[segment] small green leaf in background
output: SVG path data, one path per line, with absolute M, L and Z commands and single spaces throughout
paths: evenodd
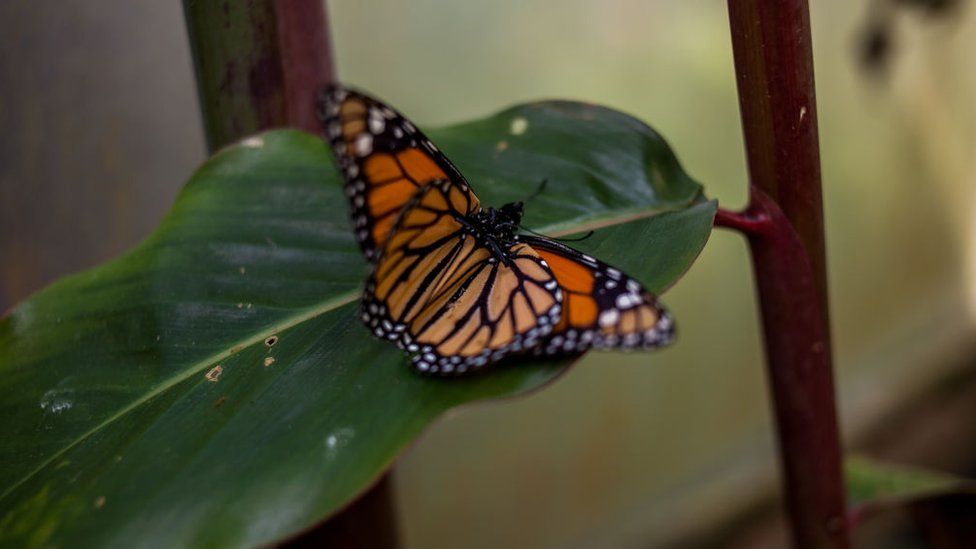
M 0 321 L 0 543 L 5 545 L 54 546 L 206 545 L 254 546 L 269 543 L 307 527 L 338 509 L 375 480 L 422 429 L 445 410 L 473 400 L 518 394 L 539 387 L 563 373 L 569 361 L 528 361 L 469 379 L 436 380 L 412 374 L 401 351 L 372 338 L 356 317 L 358 293 L 367 271 L 348 227 L 346 199 L 324 143 L 316 137 L 291 130 L 256 135 L 216 154 L 193 175 L 160 227 L 142 244 L 119 259 L 55 283 L 23 303 Z M 673 284 L 695 259 L 709 236 L 715 205 L 682 170 L 664 141 L 640 121 L 606 108 L 568 102 L 545 102 L 516 107 L 483 120 L 430 133 L 432 138 L 456 162 L 488 206 L 525 198 L 546 178 L 549 186 L 527 205 L 526 224 L 539 232 L 566 234 L 602 227 L 578 247 L 626 270 L 657 292 Z
M 905 503 L 952 493 L 976 493 L 976 482 L 942 472 L 915 467 L 881 462 L 862 456 L 856 456 L 845 459 L 845 472 L 849 504 L 853 507 Z

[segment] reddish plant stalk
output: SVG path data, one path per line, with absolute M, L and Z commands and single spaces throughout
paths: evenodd
M 321 131 L 315 112 L 315 94 L 325 85 L 336 80 L 326 11 L 323 0 L 255 0 L 247 2 L 223 2 L 184 0 L 184 10 L 191 44 L 208 147 L 211 151 L 251 134 L 273 128 L 292 127 L 315 133 Z M 291 546 L 392 548 L 398 545 L 392 481 L 385 474 L 378 482 L 342 511 L 288 542 Z
M 208 147 L 211 151 L 247 135 L 271 128 L 294 127 L 315 133 L 319 131 L 314 102 L 315 92 L 334 80 L 334 64 L 324 4 L 321 0 L 258 0 L 246 2 L 223 2 L 184 0 L 184 9 L 192 51 Z
M 351 504 L 336 515 L 291 539 L 284 542 L 279 546 L 285 549 L 325 548 L 346 549 L 390 549 L 398 547 L 398 536 L 394 504 L 393 482 L 391 476 L 388 474 L 381 477 L 377 484 L 371 487 Z
M 832 374 L 818 137 L 808 0 L 728 0 L 728 6 L 737 81 L 750 178 L 750 204 L 743 214 L 722 213 L 716 223 L 742 231 L 749 240 L 761 310 L 769 381 L 778 434 L 785 500 L 796 548 L 849 547 L 848 534 L 844 517 L 845 497 Z

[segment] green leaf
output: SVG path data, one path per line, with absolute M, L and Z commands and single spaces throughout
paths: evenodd
M 856 507 L 863 507 L 902 504 L 952 493 L 976 493 L 976 482 L 942 472 L 915 467 L 880 462 L 869 458 L 857 456 L 845 459 L 845 471 L 849 505 Z
M 422 378 L 409 371 L 400 350 L 372 338 L 356 318 L 356 300 L 367 269 L 351 237 L 343 192 L 322 140 L 293 130 L 255 136 L 216 154 L 190 179 L 166 219 L 145 242 L 118 260 L 60 281 L 27 300 L 0 322 L 0 414 L 5 432 L 0 447 L 0 543 L 12 545 L 67 545 L 128 546 L 134 538 L 155 545 L 260 545 L 311 525 L 347 502 L 377 478 L 420 431 L 445 410 L 473 400 L 519 394 L 540 387 L 563 373 L 569 361 L 527 362 L 469 379 L 443 380 Z M 603 228 L 579 247 L 631 272 L 654 290 L 664 290 L 690 266 L 709 235 L 716 204 L 702 200 L 699 186 L 684 173 L 662 139 L 639 121 L 605 108 L 568 102 L 547 102 L 516 107 L 484 120 L 430 133 L 473 183 L 484 203 L 496 205 L 528 196 L 545 177 L 549 186 L 527 206 L 526 224 L 542 232 L 566 234 L 594 226 Z

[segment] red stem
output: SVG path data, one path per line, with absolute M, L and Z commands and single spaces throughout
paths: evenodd
M 390 549 L 398 547 L 398 536 L 394 504 L 393 482 L 389 474 L 381 477 L 378 483 L 370 488 L 350 505 L 334 516 L 289 540 L 284 541 L 280 546 L 284 549 L 326 548 L 347 549 Z
M 760 212 L 749 210 L 742 212 L 732 212 L 723 208 L 718 208 L 714 220 L 714 225 L 718 227 L 736 230 L 746 235 L 750 235 L 762 231 L 768 223 L 768 216 Z
M 299 128 L 312 133 L 317 133 L 321 131 L 315 108 L 315 96 L 321 88 L 335 80 L 335 70 L 325 4 L 322 0 L 275 0 L 274 5 L 277 18 L 277 31 L 280 48 L 286 103 L 285 115 L 289 126 Z
M 769 381 L 778 433 L 786 505 L 791 522 L 794 545 L 801 548 L 848 547 L 840 442 L 835 408 L 828 312 L 818 138 L 809 14 L 807 0 L 728 0 L 733 49 L 750 178 L 750 203 L 745 216 L 725 212 L 717 221 L 718 225 L 742 230 L 749 239 L 761 309 Z
M 207 141 L 211 151 L 247 135 L 272 128 L 293 127 L 318 133 L 318 124 L 314 109 L 314 95 L 321 87 L 334 80 L 334 66 L 324 3 L 320 0 L 257 0 L 246 2 L 223 2 L 184 0 L 184 8 L 194 61 Z

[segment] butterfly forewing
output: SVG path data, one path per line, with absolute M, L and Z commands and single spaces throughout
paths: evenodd
M 542 237 L 522 236 L 521 240 L 531 246 L 547 263 L 561 287 L 564 297 L 561 317 L 557 325 L 533 352 L 537 354 L 554 354 L 583 351 L 590 348 L 656 348 L 670 343 L 674 336 L 674 325 L 670 315 L 655 297 L 633 278 L 602 262 L 565 245 Z
M 447 180 L 464 181 L 458 171 L 412 123 L 390 107 L 364 94 L 338 86 L 333 86 L 323 91 L 319 98 L 319 114 L 325 132 L 345 180 L 345 189 L 350 202 L 355 234 L 364 254 L 370 261 L 374 261 L 378 250 L 388 237 L 398 215 L 419 189 L 434 180 Z
M 559 320 L 562 292 L 544 260 L 529 245 L 517 244 L 507 251 L 504 258 L 497 257 L 479 240 L 465 231 L 458 217 L 474 215 L 480 206 L 468 187 L 449 181 L 434 183 L 424 189 L 404 211 L 382 252 L 367 285 L 363 303 L 363 319 L 377 335 L 394 341 L 402 348 L 415 354 L 413 364 L 420 372 L 442 374 L 461 373 L 480 368 L 511 353 L 535 347 Z

